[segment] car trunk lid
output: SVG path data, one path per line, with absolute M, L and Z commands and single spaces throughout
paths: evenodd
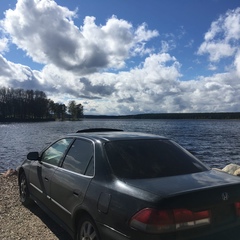
M 205 172 L 179 176 L 162 178 L 163 179 L 135 180 L 127 180 L 127 183 L 133 186 L 152 193 L 158 196 L 153 201 L 149 206 L 144 206 L 145 209 L 149 208 L 161 211 L 167 210 L 182 212 L 190 210 L 193 214 L 208 211 L 210 215 L 208 225 L 204 226 L 206 233 L 228 228 L 240 224 L 240 179 L 231 175 L 213 170 Z M 202 234 L 202 228 L 193 228 L 192 235 L 193 236 Z M 186 237 L 184 231 L 181 231 L 177 234 Z M 188 222 L 188 227 L 191 228 L 191 222 Z M 185 225 L 178 228 L 186 229 Z
M 204 206 L 218 203 L 227 202 L 232 201 L 230 202 L 240 201 L 240 178 L 221 172 L 213 170 L 203 172 L 185 175 L 166 177 L 162 178 L 125 180 L 127 184 L 151 193 L 158 196 L 162 206 L 166 205 L 169 207 L 173 206 L 178 207 L 191 206 L 192 208 L 196 207 L 200 205 L 204 205 Z

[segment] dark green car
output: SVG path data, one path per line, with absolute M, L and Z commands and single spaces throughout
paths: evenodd
M 164 137 L 150 134 L 123 131 L 112 129 L 87 129 L 63 137 L 54 142 L 41 152 L 31 152 L 19 168 L 19 185 L 21 202 L 26 206 L 34 201 L 70 233 L 73 239 L 82 240 L 150 240 L 205 239 L 225 239 L 229 232 L 239 231 L 240 225 L 240 178 L 208 168 L 191 154 L 176 143 Z

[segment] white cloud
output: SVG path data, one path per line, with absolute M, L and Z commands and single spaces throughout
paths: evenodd
M 41 72 L 32 70 L 27 66 L 22 65 L 20 64 L 16 64 L 11 62 L 6 59 L 0 54 L 0 86 L 3 87 L 30 89 L 42 90 L 43 92 L 45 89 L 45 85 L 42 85 L 42 81 Z
M 226 14 L 221 16 L 215 21 L 211 25 L 210 29 L 205 35 L 205 41 L 201 45 L 198 50 L 198 54 L 202 55 L 207 53 L 209 56 L 209 60 L 213 62 L 219 62 L 222 58 L 231 57 L 235 57 L 236 52 L 239 48 L 240 34 L 240 8 L 233 10 L 229 10 Z
M 218 62 L 225 57 L 233 57 L 231 68 L 222 73 L 207 77 L 202 77 L 188 81 L 181 81 L 181 64 L 177 58 L 168 52 L 176 47 L 175 41 L 160 41 L 160 52 L 156 52 L 155 48 L 146 47 L 151 39 L 158 36 L 158 32 L 154 30 L 148 30 L 146 22 L 136 28 L 128 21 L 112 16 L 102 25 L 97 25 L 94 17 L 86 16 L 81 27 L 77 27 L 74 23 L 76 12 L 57 5 L 54 1 L 46 0 L 18 0 L 15 10 L 7 10 L 5 19 L 1 21 L 1 25 L 8 34 L 13 43 L 35 61 L 44 64 L 42 71 L 33 71 L 29 67 L 19 64 L 15 64 L 7 60 L 4 56 L 0 54 L 0 86 L 34 89 L 45 91 L 47 96 L 55 101 L 66 102 L 70 99 L 74 99 L 83 103 L 86 114 L 128 114 L 158 112 L 194 112 L 217 111 L 239 111 L 238 107 L 240 100 L 240 59 L 239 44 L 239 20 L 240 8 L 233 11 L 229 11 L 212 24 L 210 29 L 205 36 L 205 40 L 198 50 L 198 54 L 208 54 L 211 62 L 208 66 L 212 70 L 218 69 Z M 142 56 L 142 61 L 138 66 L 134 66 L 128 71 L 123 71 L 126 61 L 138 55 Z M 4 37 L 0 42 L 0 52 L 6 51 L 8 42 Z M 109 73 L 109 68 L 116 70 Z
M 137 28 L 135 36 L 135 42 L 141 42 L 148 41 L 150 39 L 159 35 L 157 31 L 155 30 L 153 31 L 147 30 L 147 24 L 145 23 L 141 25 Z
M 82 74 L 95 72 L 103 68 L 119 68 L 124 67 L 126 58 L 128 59 L 131 51 L 140 54 L 146 51 L 145 47 L 139 48 L 139 46 L 144 46 L 145 42 L 158 35 L 156 30 L 148 30 L 146 24 L 142 24 L 136 29 L 128 22 L 114 16 L 109 19 L 104 26 L 100 26 L 96 25 L 94 17 L 86 17 L 82 26 L 79 28 L 75 26 L 73 21 L 76 16 L 76 12 L 60 6 L 53 1 L 49 0 L 19 0 L 14 10 L 10 9 L 6 11 L 4 19 L 1 24 L 6 32 L 11 36 L 13 43 L 26 52 L 28 56 L 38 63 L 47 64 L 53 64 L 64 69 L 77 72 Z
M 240 38 L 240 8 L 237 8 L 237 9 L 230 11 L 227 12 L 223 27 L 225 29 L 226 33 L 226 40 L 228 41 L 235 40 L 239 40 Z
M 217 66 L 213 64 L 210 63 L 208 67 L 208 69 L 213 71 L 217 70 Z
M 240 49 L 236 55 L 236 56 L 234 64 L 236 68 L 237 75 L 240 77 Z
M 219 61 L 220 59 L 224 57 L 229 57 L 234 55 L 235 50 L 230 44 L 222 42 L 204 42 L 200 47 L 198 53 L 201 54 L 208 53 L 210 61 L 215 62 Z
M 163 53 L 167 53 L 169 51 L 170 47 L 168 42 L 166 41 L 161 41 L 161 52 Z
M 78 77 L 74 73 L 60 69 L 53 65 L 46 65 L 41 72 L 35 71 L 31 71 L 28 67 L 12 63 L 1 57 L 0 64 L 0 71 L 6 73 L 1 75 L 0 80 L 1 86 L 43 90 L 52 100 L 67 103 L 70 98 L 84 103 L 85 114 L 131 114 L 153 112 L 193 112 L 218 111 L 239 111 L 238 107 L 240 99 L 240 77 L 232 73 L 218 74 L 205 78 L 202 77 L 196 80 L 186 81 L 180 81 L 180 65 L 176 59 L 168 54 L 164 53 L 150 55 L 140 66 L 135 68 L 130 71 L 122 71 L 118 73 L 107 73 L 109 72 L 91 74 L 87 77 Z
M 5 36 L 4 38 L 1 38 L 0 41 L 0 53 L 3 53 L 9 50 L 8 47 L 8 40 Z

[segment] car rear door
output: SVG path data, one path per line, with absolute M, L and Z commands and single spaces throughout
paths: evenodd
M 71 223 L 71 215 L 76 207 L 83 202 L 84 197 L 90 182 L 94 174 L 94 144 L 90 141 L 82 139 L 76 139 L 70 148 L 62 164 L 61 168 L 56 169 L 52 178 L 51 183 L 51 198 L 53 205 L 52 209 L 57 216 L 61 219 L 64 220 L 67 225 Z

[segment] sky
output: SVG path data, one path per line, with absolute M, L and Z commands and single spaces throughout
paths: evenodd
M 0 88 L 29 89 L 44 91 L 48 97 L 55 102 L 67 104 L 72 100 L 82 104 L 86 115 L 122 115 L 152 113 L 185 113 L 208 112 L 240 112 L 240 0 L 100 0 L 0 0 Z

